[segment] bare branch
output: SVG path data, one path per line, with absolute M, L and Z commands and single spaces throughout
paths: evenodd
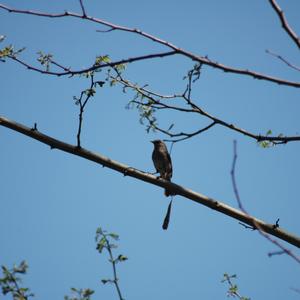
M 270 235 L 262 228 L 260 224 L 256 222 L 256 220 L 251 217 L 246 210 L 243 205 L 240 197 L 236 181 L 235 174 L 236 165 L 237 157 L 237 144 L 235 140 L 234 142 L 234 153 L 231 172 L 231 176 L 234 193 L 239 207 L 241 211 L 252 219 L 252 223 L 251 226 L 252 226 L 258 230 L 260 234 L 272 243 L 281 249 L 281 251 L 277 252 L 273 252 L 273 254 L 268 254 L 270 258 L 272 255 L 285 253 L 291 257 L 300 264 L 300 257 L 296 256 L 293 252 L 285 247 L 280 243 L 276 240 L 270 237 Z M 278 225 L 279 219 L 277 219 L 276 224 L 272 226 L 275 231 L 280 230 Z
M 298 71 L 300 71 L 300 67 L 296 66 L 292 64 L 284 58 L 281 56 L 275 53 L 270 51 L 271 50 L 266 50 L 266 54 L 267 53 L 277 58 L 283 62 L 290 67 Z
M 149 173 L 138 170 L 99 154 L 77 146 L 71 145 L 56 139 L 16 122 L 10 120 L 4 117 L 0 117 L 0 125 L 23 134 L 49 146 L 53 149 L 55 148 L 68 153 L 84 158 L 128 176 L 138 179 L 174 192 L 175 195 L 180 195 L 197 203 L 208 207 L 240 221 L 251 226 L 259 226 L 260 230 L 275 236 L 299 248 L 300 248 L 300 238 L 279 228 L 274 228 L 273 224 L 268 224 L 263 221 L 248 215 L 241 211 L 231 207 L 221 202 L 176 184 L 157 177 Z
M 113 28 L 109 28 L 111 29 L 103 30 L 99 30 L 99 29 L 95 31 L 97 32 L 106 33 L 116 30 Z
M 277 255 L 287 254 L 286 253 L 286 251 L 281 250 L 279 251 L 269 252 L 268 255 L 270 257 Z
M 282 10 L 275 0 L 269 0 L 270 3 L 273 8 L 277 14 L 281 22 L 282 26 L 287 33 L 292 39 L 295 42 L 299 49 L 300 49 L 300 39 L 297 35 L 292 29 L 288 23 Z
M 94 95 L 96 86 L 95 87 L 94 77 L 92 74 L 90 77 L 91 80 L 90 87 L 88 90 L 82 91 L 80 97 L 78 98 L 75 97 L 76 101 L 76 105 L 77 103 L 79 106 L 79 118 L 77 136 L 77 147 L 81 148 L 81 134 L 83 118 L 84 110 L 90 98 Z M 83 101 L 83 97 L 85 96 L 85 98 Z
M 289 142 L 296 141 L 300 141 L 300 136 L 274 136 L 255 134 L 238 127 L 231 123 L 226 122 L 206 112 L 202 108 L 195 104 L 195 102 L 190 99 L 190 93 L 191 95 L 189 84 L 183 95 L 180 95 L 166 96 L 156 93 L 132 83 L 128 80 L 124 79 L 118 71 L 116 77 L 110 76 L 111 79 L 115 80 L 124 86 L 129 88 L 139 93 L 144 97 L 152 102 L 149 106 L 158 109 L 169 109 L 178 111 L 182 112 L 195 113 L 202 115 L 213 121 L 210 125 L 193 133 L 186 133 L 172 134 L 168 131 L 161 128 L 156 127 L 156 129 L 172 137 L 184 136 L 183 140 L 194 136 L 216 125 L 220 125 L 242 134 L 251 138 L 258 142 L 267 141 L 271 142 L 274 144 L 285 144 Z M 170 99 L 181 98 L 192 108 L 186 108 L 178 106 L 167 104 L 154 98 L 152 95 L 154 95 L 162 99 Z M 148 105 L 142 102 L 134 100 L 130 102 L 142 105 Z M 175 140 L 176 142 L 181 140 Z
M 211 67 L 219 69 L 225 72 L 248 76 L 252 77 L 256 79 L 272 82 L 279 84 L 284 85 L 300 88 L 300 82 L 289 81 L 283 79 L 270 76 L 245 69 L 240 69 L 227 66 L 211 60 L 206 56 L 196 55 L 162 39 L 150 34 L 135 28 L 131 28 L 114 24 L 110 22 L 100 19 L 71 12 L 66 11 L 63 13 L 54 14 L 36 11 L 28 10 L 14 9 L 0 3 L 0 8 L 1 8 L 9 12 L 32 15 L 36 16 L 54 18 L 71 17 L 83 19 L 92 22 L 102 25 L 109 28 L 108 32 L 109 31 L 115 30 L 127 32 L 139 35 L 154 42 L 165 46 L 171 49 L 176 53 L 180 54 L 186 57 L 188 57 L 194 61 L 207 65 Z M 148 56 L 144 57 L 137 60 L 152 58 Z M 84 69 L 81 73 L 87 72 Z M 54 75 L 59 75 L 57 74 L 51 74 Z M 67 75 L 65 74 L 59 74 L 62 75 Z M 136 61 L 133 60 L 129 62 Z
M 50 75 L 61 76 L 71 76 L 78 75 L 97 70 L 108 67 L 113 67 L 122 64 L 131 63 L 137 61 L 163 57 L 175 55 L 177 51 L 171 51 L 167 52 L 164 52 L 145 55 L 128 58 L 113 62 L 105 63 L 104 63 L 100 65 L 94 65 L 88 68 L 83 69 L 79 70 L 71 70 L 71 69 L 51 61 L 53 63 L 66 71 L 64 72 L 57 72 L 41 69 L 28 64 L 15 56 L 7 56 L 11 59 L 19 63 L 27 68 L 27 69 L 35 71 L 39 73 Z
M 81 0 L 79 0 L 81 8 L 83 15 L 83 17 L 86 17 L 86 13 L 85 8 L 83 4 L 83 1 Z
M 238 223 L 246 229 L 255 230 L 256 230 L 256 228 L 252 226 L 247 226 L 249 225 L 244 224 L 241 222 Z
M 70 67 L 66 67 L 60 64 L 55 61 L 54 62 L 51 58 L 50 62 L 51 60 L 51 64 L 52 64 L 58 67 L 59 68 L 63 69 L 65 71 L 69 72 L 70 71 Z
M 231 297 L 236 298 L 236 297 L 241 300 L 250 300 L 250 298 L 248 298 L 241 296 L 239 292 L 238 293 L 238 288 L 236 284 L 233 283 L 232 279 L 237 277 L 235 276 L 237 275 L 228 275 L 226 272 L 224 275 L 224 280 L 223 278 L 222 282 L 227 282 L 229 286 L 229 288 L 227 292 L 227 297 Z
M 198 135 L 208 130 L 216 124 L 217 123 L 213 122 L 207 126 L 196 131 L 191 133 L 180 132 L 180 133 L 173 134 L 166 130 L 160 128 L 156 126 L 155 129 L 171 137 L 172 138 L 177 137 L 181 137 L 181 138 L 169 140 L 167 139 L 164 140 L 166 141 L 175 143 L 178 142 L 188 139 L 196 135 Z

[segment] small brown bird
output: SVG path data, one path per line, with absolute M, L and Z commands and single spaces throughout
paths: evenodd
M 155 168 L 158 173 L 160 173 L 160 177 L 166 180 L 171 181 L 172 173 L 172 163 L 170 155 L 164 142 L 160 140 L 153 140 L 155 141 L 151 141 L 154 145 L 154 149 L 152 154 L 152 158 Z M 169 225 L 172 203 L 172 198 L 171 200 L 168 207 L 166 215 L 163 222 L 162 228 L 167 231 Z M 168 191 L 170 190 L 165 189 L 165 196 L 173 196 L 172 192 Z
M 171 181 L 172 173 L 172 161 L 166 146 L 164 142 L 160 140 L 153 140 L 155 141 L 151 141 L 154 145 L 154 149 L 152 154 L 152 158 L 155 168 L 158 173 L 160 173 L 160 177 L 168 181 Z M 165 190 L 165 196 L 169 196 L 172 195 L 171 192 L 166 189 Z

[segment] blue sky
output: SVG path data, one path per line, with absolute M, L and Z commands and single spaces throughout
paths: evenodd
M 100 279 L 109 277 L 112 271 L 106 256 L 96 253 L 94 237 L 97 226 L 120 234 L 120 248 L 115 252 L 128 256 L 129 260 L 119 266 L 120 285 L 125 299 L 226 299 L 226 285 L 221 283 L 223 273 L 237 274 L 241 294 L 256 299 L 300 299 L 291 287 L 300 288 L 299 266 L 288 256 L 267 257 L 267 253 L 278 249 L 258 234 L 244 229 L 237 221 L 180 197 L 175 197 L 169 231 L 160 229 L 168 203 L 160 188 L 121 175 L 83 159 L 55 150 L 5 128 L 0 128 L 1 199 L 0 222 L 1 249 L 0 264 L 10 266 L 24 259 L 29 263 L 29 272 L 24 281 L 40 299 L 60 299 L 69 292 L 70 287 L 88 287 L 96 291 L 94 298 L 118 299 L 113 286 L 102 286 Z M 88 14 L 118 24 L 143 30 L 194 53 L 233 67 L 248 69 L 299 82 L 299 73 L 265 52 L 267 48 L 299 65 L 299 50 L 283 30 L 276 15 L 267 1 L 190 1 L 134 1 L 102 3 L 85 0 Z M 221 127 L 217 127 L 192 139 L 175 145 L 172 152 L 174 182 L 236 207 L 230 176 L 234 139 L 238 144 L 237 180 L 240 194 L 247 211 L 257 217 L 273 224 L 279 217 L 281 227 L 295 234 L 300 235 L 299 203 L 300 143 L 295 143 L 263 149 L 252 140 Z M 30 64 L 36 64 L 37 52 L 52 53 L 57 61 L 78 70 L 93 64 L 96 56 L 108 54 L 114 60 L 167 50 L 140 37 L 120 32 L 97 33 L 98 25 L 71 18 L 55 20 L 22 15 L 16 15 L 0 10 L 0 35 L 7 36 L 1 47 L 12 43 L 16 48 L 27 47 L 21 57 Z M 196 103 L 209 113 L 252 132 L 264 134 L 271 129 L 275 135 L 282 133 L 289 135 L 299 134 L 299 89 L 226 73 L 205 66 L 200 80 L 194 85 L 193 96 Z M 78 114 L 73 98 L 90 84 L 85 78 L 57 78 L 29 71 L 14 62 L 0 64 L 1 93 L 0 114 L 30 127 L 36 122 L 39 130 L 58 139 L 75 144 Z M 82 136 L 82 146 L 139 169 L 152 172 L 154 168 L 151 159 L 152 147 L 151 140 L 166 137 L 158 133 L 147 134 L 144 126 L 140 125 L 138 111 L 124 109 L 133 94 L 123 94 L 121 88 L 105 85 L 86 107 Z M 182 78 L 194 63 L 185 58 L 178 56 L 129 64 L 124 74 L 126 78 L 164 94 L 178 93 L 184 91 L 185 83 Z M 30 1 L 0 1 L 0 3 L 19 8 L 55 12 L 67 10 L 80 12 L 79 1 Z M 207 119 L 159 111 L 159 125 L 167 127 L 174 122 L 176 131 L 193 131 L 209 123 Z M 279 2 L 294 30 L 300 34 L 300 2 L 288 0 Z M 103 72 L 99 74 L 99 81 L 106 76 Z M 287 245 L 298 255 L 297 249 Z

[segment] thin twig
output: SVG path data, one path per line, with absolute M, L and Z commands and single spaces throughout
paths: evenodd
M 70 67 L 66 67 L 60 64 L 55 61 L 54 62 L 51 58 L 50 60 L 51 64 L 55 65 L 60 68 L 64 70 L 65 71 L 69 72 L 70 71 Z
M 177 139 L 173 139 L 171 140 L 165 139 L 165 141 L 174 143 L 182 141 L 188 139 L 192 137 L 200 134 L 208 130 L 217 124 L 214 122 L 212 122 L 212 123 L 205 127 L 198 130 L 194 132 L 190 133 L 181 132 L 176 134 L 173 134 L 168 131 L 162 129 L 156 126 L 155 129 L 173 138 L 175 137 L 182 136 L 184 137 L 182 137 Z
M 105 33 L 111 32 L 115 30 L 114 28 L 109 28 L 111 29 L 103 30 L 99 30 L 101 29 L 96 30 L 96 32 Z
M 249 226 L 241 222 L 239 222 L 240 225 L 247 229 L 256 230 L 256 228 L 252 226 Z
M 283 62 L 290 67 L 298 71 L 300 71 L 300 67 L 296 66 L 292 64 L 284 58 L 281 56 L 267 49 L 266 52 L 267 53 L 277 58 Z
M 88 16 L 86 14 L 85 6 L 84 8 L 83 1 L 81 0 L 79 0 L 81 8 L 83 14 L 83 18 L 84 17 Z
M 128 258 L 123 255 L 120 254 L 117 258 L 114 257 L 113 252 L 113 248 L 117 248 L 117 245 L 110 242 L 110 239 L 114 240 L 118 240 L 119 238 L 118 234 L 112 233 L 108 233 L 104 231 L 99 227 L 96 232 L 96 238 L 97 246 L 96 248 L 100 254 L 105 248 L 109 255 L 109 261 L 112 265 L 113 271 L 113 279 L 103 279 L 101 280 L 103 284 L 109 283 L 113 283 L 114 284 L 118 294 L 120 300 L 125 300 L 122 296 L 121 291 L 119 285 L 119 279 L 117 273 L 117 268 L 116 264 L 119 262 L 122 262 L 128 259 Z
M 81 132 L 83 119 L 83 115 L 85 107 L 87 104 L 92 94 L 91 92 L 87 93 L 85 92 L 87 91 L 82 91 L 79 100 L 78 98 L 79 112 L 79 119 L 77 135 L 77 147 L 81 148 L 81 142 L 80 140 L 81 136 Z M 91 82 L 89 90 L 92 90 L 95 86 L 94 80 L 94 76 L 92 75 L 89 77 L 91 78 Z M 85 100 L 83 102 L 83 96 L 86 96 Z
M 288 249 L 279 242 L 271 237 L 270 235 L 266 233 L 266 232 L 255 219 L 250 216 L 244 207 L 241 200 L 238 189 L 235 176 L 235 172 L 237 159 L 237 143 L 235 139 L 233 145 L 234 145 L 233 150 L 234 154 L 233 155 L 233 159 L 231 173 L 232 184 L 234 192 L 235 197 L 239 206 L 240 210 L 252 219 L 252 223 L 251 225 L 257 229 L 260 234 L 268 240 L 279 248 L 281 249 L 280 254 L 282 251 L 285 253 L 295 260 L 296 262 L 300 263 L 300 258 L 294 254 L 291 250 Z M 276 227 L 274 229 L 274 224 L 273 226 L 274 230 L 278 230 L 280 228 Z M 271 256 L 270 254 L 269 252 L 269 256 Z M 279 253 L 278 251 L 277 254 Z
M 116 261 L 113 256 L 110 243 L 106 236 L 105 237 L 105 238 L 107 246 L 106 248 L 107 248 L 110 258 L 110 262 L 112 263 L 113 269 L 113 275 L 114 277 L 113 282 L 115 286 L 120 300 L 124 300 L 122 296 L 120 288 L 118 282 L 117 272 L 116 267 Z
M 269 252 L 268 255 L 270 257 L 277 255 L 281 255 L 286 253 L 284 250 L 280 250 L 280 251 Z
M 229 276 L 228 274 L 224 274 L 224 280 L 221 281 L 223 282 L 227 282 L 230 288 L 229 288 L 228 292 L 228 296 L 235 296 L 239 299 L 241 300 L 245 299 L 249 299 L 248 298 L 242 297 L 238 291 L 237 286 L 235 283 L 234 285 L 231 279 L 232 278 L 236 277 L 235 275 Z
M 255 134 L 238 127 L 231 123 L 229 123 L 210 114 L 197 105 L 192 101 L 190 97 L 190 92 L 187 97 L 186 95 L 188 88 L 188 86 L 182 95 L 166 96 L 158 94 L 159 93 L 149 91 L 149 89 L 145 90 L 144 88 L 132 83 L 128 80 L 124 79 L 121 74 L 117 72 L 118 76 L 110 76 L 111 79 L 115 80 L 122 85 L 131 89 L 139 93 L 145 98 L 151 101 L 150 106 L 157 109 L 169 109 L 182 112 L 192 113 L 196 113 L 202 115 L 214 122 L 210 124 L 210 125 L 193 133 L 179 133 L 173 134 L 168 131 L 161 128 L 155 126 L 155 129 L 164 133 L 171 137 L 183 136 L 183 140 L 194 136 L 201 133 L 206 130 L 216 125 L 220 125 L 229 129 L 235 131 L 251 138 L 258 142 L 267 141 L 271 142 L 274 144 L 285 144 L 289 142 L 296 141 L 300 141 L 300 136 L 274 136 Z M 175 99 L 178 98 L 178 99 L 182 98 L 192 108 L 183 108 L 185 107 L 171 105 L 159 100 L 164 99 L 171 99 Z M 134 100 L 130 102 L 140 105 L 149 105 L 140 101 Z M 162 99 L 158 100 L 151 95 L 157 96 Z

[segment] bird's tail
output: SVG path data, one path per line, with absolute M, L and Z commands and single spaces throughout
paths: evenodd
M 168 206 L 167 212 L 162 226 L 163 230 L 167 230 L 168 228 L 169 223 L 170 219 L 171 211 L 172 204 L 172 200 L 171 200 Z

